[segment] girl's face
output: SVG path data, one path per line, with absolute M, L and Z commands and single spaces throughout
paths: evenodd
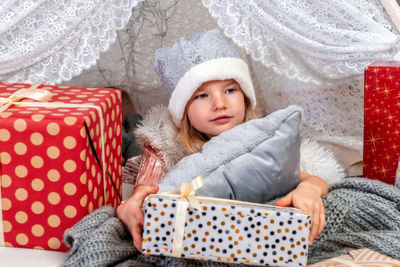
M 244 121 L 245 113 L 245 98 L 240 86 L 235 80 L 232 79 L 228 80 L 218 80 L 206 82 L 204 83 L 197 89 L 188 103 L 188 109 L 187 109 L 189 121 L 195 129 L 205 134 L 210 138 L 230 129 Z

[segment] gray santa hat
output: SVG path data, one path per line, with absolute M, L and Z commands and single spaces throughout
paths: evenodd
M 205 32 L 196 34 L 186 38 L 181 38 L 177 40 L 173 46 L 159 49 L 155 53 L 154 67 L 156 72 L 160 78 L 170 98 L 168 108 L 176 127 L 180 127 L 186 105 L 191 98 L 194 92 L 200 87 L 202 83 L 213 80 L 220 80 L 233 79 L 240 84 L 242 91 L 249 99 L 253 108 L 256 104 L 255 94 L 249 70 L 246 63 L 228 43 L 221 31 L 216 29 Z

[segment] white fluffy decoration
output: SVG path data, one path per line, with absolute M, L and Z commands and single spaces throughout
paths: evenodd
M 316 141 L 308 139 L 303 139 L 301 145 L 300 151 L 301 155 L 300 160 L 300 169 L 312 175 L 319 176 L 327 183 L 329 187 L 343 179 L 345 176 L 345 171 L 344 169 L 335 158 L 332 152 L 318 144 Z
M 186 105 L 196 90 L 200 87 L 202 83 L 209 81 L 216 80 L 235 79 L 240 85 L 243 92 L 250 100 L 253 107 L 256 105 L 256 100 L 253 86 L 249 70 L 247 64 L 241 58 L 217 58 L 215 59 L 209 60 L 196 65 L 187 71 L 177 84 L 170 98 L 168 107 L 174 122 L 177 127 L 180 127 Z

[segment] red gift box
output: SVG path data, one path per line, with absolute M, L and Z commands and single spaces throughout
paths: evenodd
M 400 62 L 390 61 L 388 62 L 376 62 L 366 68 L 365 73 L 364 108 L 364 137 L 363 160 L 363 176 L 373 179 L 377 179 L 389 184 L 394 184 L 395 180 L 397 167 L 400 154 L 400 127 L 399 122 L 400 116 L 399 112 L 400 106 Z
M 15 103 L 0 113 L 0 174 L 1 180 L 0 195 L 1 199 L 0 220 L 0 245 L 63 251 L 68 250 L 62 239 L 65 232 L 84 216 L 103 205 L 117 206 L 120 200 L 122 183 L 121 174 L 121 95 L 119 90 L 110 89 L 55 86 L 40 86 L 39 90 L 45 90 L 53 94 L 49 102 L 40 102 L 25 98 Z M 23 88 L 31 88 L 29 84 L 20 84 L 0 83 L 0 96 L 3 100 Z

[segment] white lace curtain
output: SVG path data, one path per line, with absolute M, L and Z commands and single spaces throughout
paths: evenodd
M 398 58 L 399 50 L 400 35 L 379 0 L 253 0 L 249 1 L 237 0 L 203 0 L 204 6 L 208 8 L 211 15 L 218 20 L 218 26 L 224 29 L 225 34 L 240 46 L 245 47 L 247 53 L 251 55 L 253 60 L 259 61 L 265 66 L 272 69 L 277 73 L 305 82 L 310 81 L 321 84 L 359 75 L 370 62 L 377 60 Z
M 258 61 L 278 74 L 301 81 L 321 84 L 359 75 L 368 64 L 376 60 L 397 58 L 400 38 L 399 33 L 381 4 L 391 5 L 395 1 L 373 0 L 250 0 L 203 0 L 204 5 L 218 22 L 218 26 L 239 46 L 244 47 L 253 60 Z M 105 52 L 116 39 L 116 30 L 123 28 L 129 20 L 132 9 L 142 0 L 3 0 L 0 4 L 0 79 L 10 81 L 60 83 L 80 74 L 82 70 L 91 67 L 99 57 L 99 52 Z
M 81 73 L 83 69 L 89 69 L 99 57 L 99 53 L 107 51 L 116 38 L 116 30 L 122 29 L 130 19 L 133 9 L 141 0 L 1 0 L 0 5 L 0 80 L 12 82 L 42 83 L 53 84 L 67 81 Z

